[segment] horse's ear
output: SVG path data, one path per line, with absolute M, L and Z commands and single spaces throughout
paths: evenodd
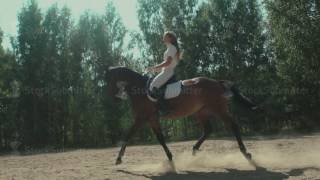
M 105 76 L 107 80 L 108 78 L 108 77 L 110 73 L 110 70 L 114 67 L 110 66 L 108 66 L 106 67 Z
M 107 74 L 112 70 L 116 68 L 112 66 L 107 66 L 106 69 L 106 74 Z
M 108 66 L 107 69 L 107 71 L 110 71 L 118 68 L 120 67 L 114 66 Z

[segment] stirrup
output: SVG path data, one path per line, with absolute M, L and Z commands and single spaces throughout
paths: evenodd
M 152 90 L 149 90 L 149 95 L 153 98 L 157 100 L 159 100 L 161 97 L 161 92 L 159 88 L 154 87 Z

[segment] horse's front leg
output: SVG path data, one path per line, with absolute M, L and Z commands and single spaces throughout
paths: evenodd
M 171 160 L 172 162 L 172 154 L 166 144 L 165 141 L 161 128 L 160 124 L 158 119 L 154 119 L 150 121 L 150 125 L 157 138 L 157 139 L 163 148 L 170 162 Z
M 124 156 L 126 147 L 129 140 L 134 134 L 137 130 L 137 129 L 141 127 L 141 120 L 140 122 L 137 118 L 134 123 L 129 130 L 126 136 L 125 137 L 124 141 L 120 150 L 118 156 L 116 160 L 116 165 L 118 165 L 122 163 L 122 157 Z
M 202 135 L 193 147 L 193 155 L 196 155 L 196 152 L 200 150 L 199 149 L 203 142 L 209 137 L 212 132 L 212 127 L 210 123 L 210 119 L 214 117 L 212 115 L 207 113 L 209 111 L 206 109 L 204 109 L 200 111 L 195 116 L 197 120 L 201 126 L 203 130 L 203 134 Z
M 207 119 L 203 121 L 199 121 L 201 122 L 201 125 L 203 129 L 203 133 L 199 140 L 196 143 L 193 147 L 193 151 L 192 154 L 195 155 L 196 155 L 196 152 L 199 151 L 200 147 L 205 140 L 209 137 L 212 131 L 212 129 L 209 119 Z

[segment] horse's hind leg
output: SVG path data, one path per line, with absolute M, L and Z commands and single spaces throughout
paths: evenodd
M 202 144 L 209 136 L 212 132 L 212 127 L 210 123 L 210 118 L 212 118 L 212 116 L 209 116 L 204 114 L 200 111 L 197 115 L 196 113 L 196 118 L 202 127 L 203 131 L 203 133 L 202 135 L 193 147 L 193 155 L 197 154 L 196 153 L 199 149 Z
M 231 131 L 234 135 L 235 136 L 239 146 L 240 150 L 245 157 L 252 165 L 256 166 L 254 162 L 252 161 L 252 157 L 250 153 L 248 153 L 246 148 L 242 140 L 240 132 L 239 127 L 233 119 L 229 112 L 222 112 L 224 113 L 220 113 L 219 116 L 224 123 L 227 130 Z

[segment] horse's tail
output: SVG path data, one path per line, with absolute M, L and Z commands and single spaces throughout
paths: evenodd
M 234 85 L 232 85 L 230 89 L 233 94 L 234 99 L 239 102 L 243 104 L 252 110 L 257 110 L 259 108 L 257 104 L 256 104 L 250 99 L 241 93 L 239 89 Z
M 240 91 L 232 82 L 228 81 L 221 81 L 221 82 L 225 88 L 226 89 L 230 92 L 231 90 L 232 95 L 235 100 L 236 101 L 244 105 L 252 110 L 256 110 L 260 107 L 256 104 L 250 99 L 241 93 Z

